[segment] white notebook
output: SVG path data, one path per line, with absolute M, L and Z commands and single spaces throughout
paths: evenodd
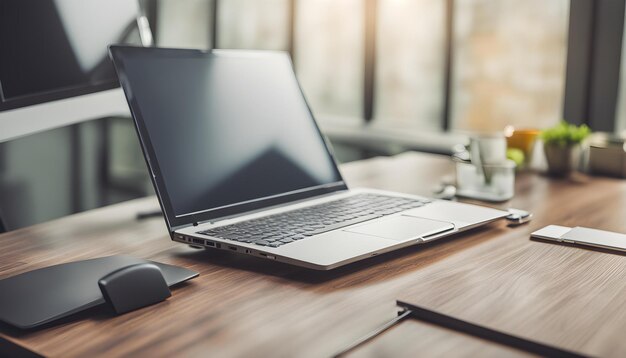
M 607 231 L 581 227 L 576 227 L 572 228 L 568 227 L 554 225 L 550 225 L 532 233 L 530 237 L 547 240 L 591 246 L 611 250 L 626 251 L 626 235 L 624 234 Z

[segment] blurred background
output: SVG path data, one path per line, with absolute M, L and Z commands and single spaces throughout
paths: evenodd
M 155 44 L 164 47 L 283 50 L 291 54 L 298 79 L 323 131 L 331 139 L 340 163 L 381 155 L 390 155 L 410 150 L 449 154 L 453 145 L 466 142 L 468 133 L 501 131 L 507 126 L 544 129 L 564 119 L 575 124 L 587 123 L 594 130 L 617 132 L 626 130 L 626 48 L 624 44 L 624 0 L 202 0 L 149 0 L 139 3 L 149 22 Z M 92 118 L 0 142 L 0 216 L 5 230 L 11 230 L 100 206 L 153 194 L 131 119 L 126 116 Z

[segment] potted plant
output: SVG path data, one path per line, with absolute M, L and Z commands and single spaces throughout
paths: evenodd
M 577 168 L 581 155 L 581 143 L 590 133 L 590 129 L 585 125 L 576 126 L 563 121 L 551 128 L 542 131 L 540 136 L 544 143 L 544 150 L 548 165 L 548 173 L 552 175 L 561 176 L 567 175 Z

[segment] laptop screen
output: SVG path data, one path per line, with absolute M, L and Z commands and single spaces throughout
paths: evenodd
M 323 138 L 317 127 L 297 82 L 288 56 L 282 53 L 243 51 L 203 52 L 192 50 L 121 48 L 111 49 L 118 72 L 140 132 L 144 146 L 149 146 L 148 159 L 155 176 L 160 176 L 156 183 L 160 197 L 165 194 L 175 218 L 239 207 L 243 210 L 275 203 L 277 199 L 295 194 L 315 193 L 319 189 L 331 189 L 345 186 Z M 230 214 L 242 210 L 226 210 Z

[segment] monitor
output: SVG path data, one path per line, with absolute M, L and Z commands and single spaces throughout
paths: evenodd
M 138 0 L 0 0 L 0 142 L 81 121 L 115 115 L 129 115 L 128 108 L 107 53 L 107 46 L 111 44 L 131 44 L 149 46 L 153 41 L 146 18 L 142 15 Z

